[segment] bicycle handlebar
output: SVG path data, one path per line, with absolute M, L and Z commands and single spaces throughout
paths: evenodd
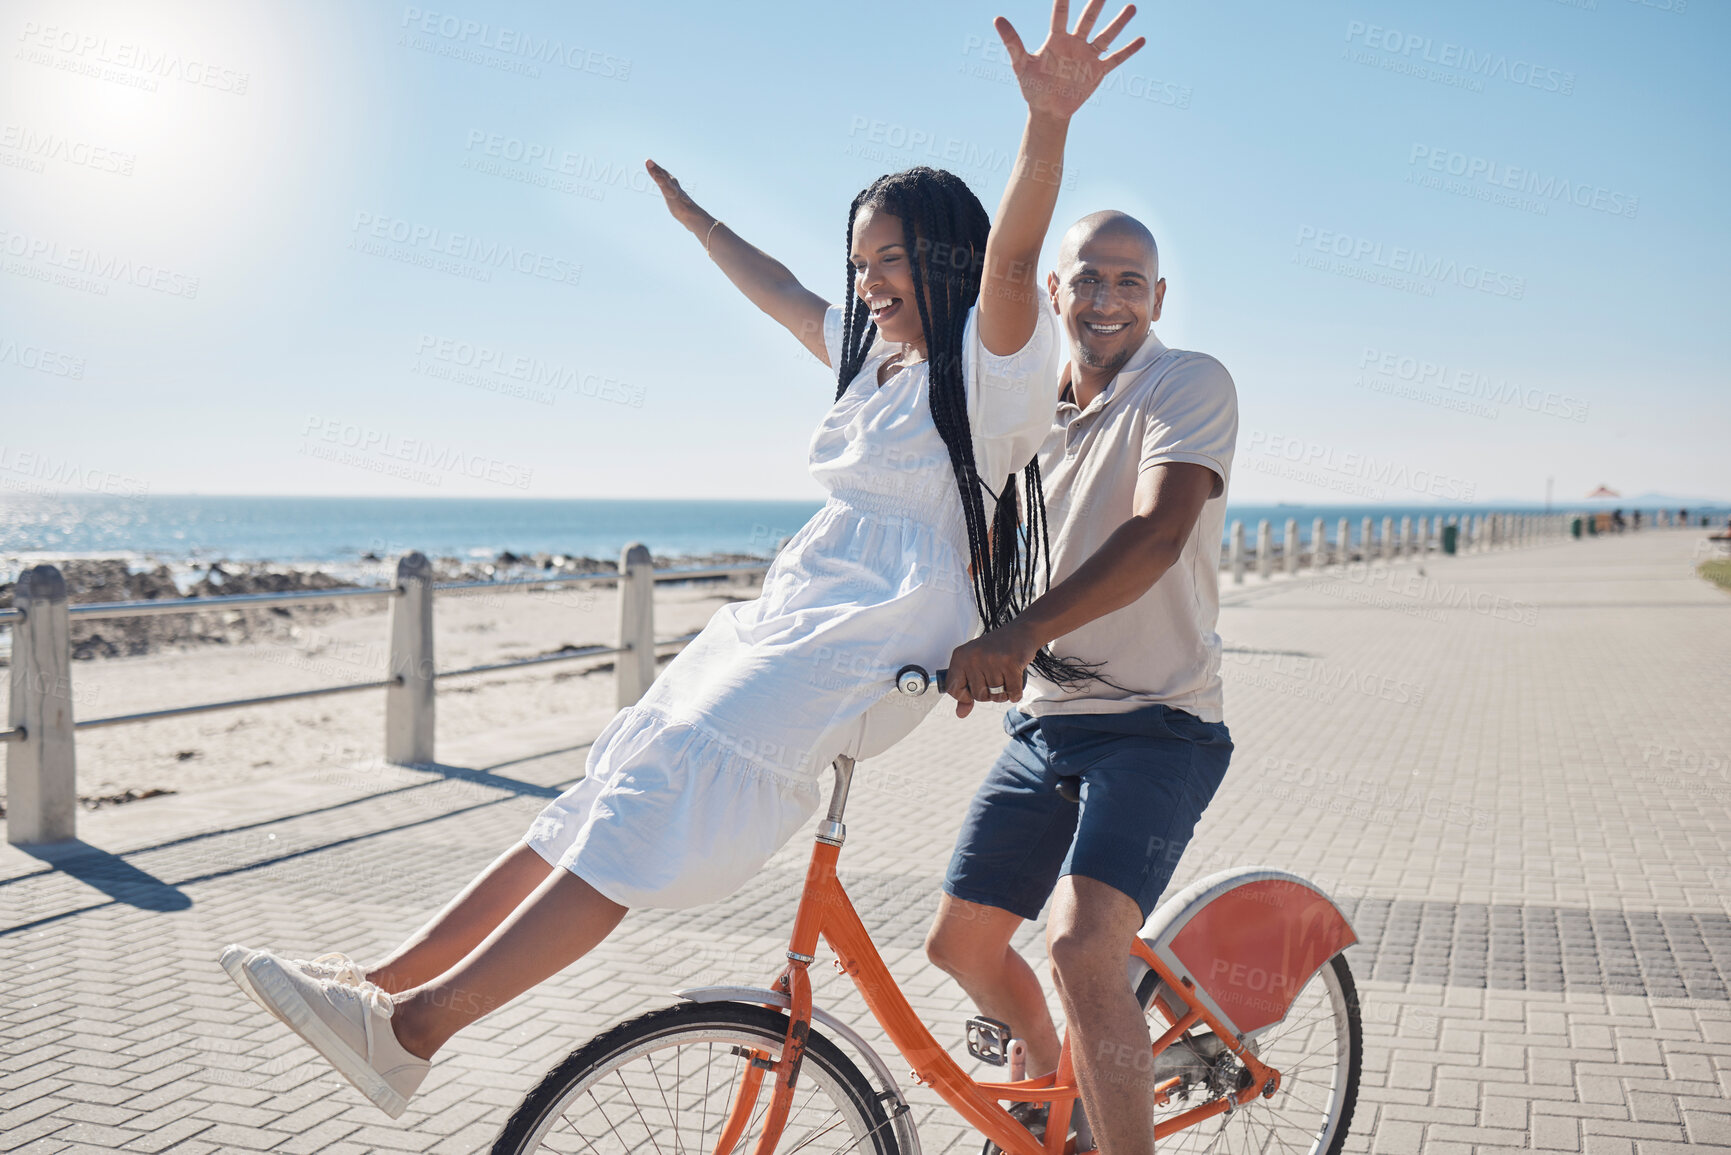
M 940 669 L 933 673 L 929 673 L 922 667 L 916 664 L 909 664 L 898 671 L 895 681 L 898 691 L 909 696 L 918 696 L 924 694 L 928 688 L 935 687 L 940 694 L 945 693 L 948 674 L 948 669 Z

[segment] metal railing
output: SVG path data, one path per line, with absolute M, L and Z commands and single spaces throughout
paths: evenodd
M 1313 518 L 1308 536 L 1301 534 L 1298 518 L 1286 518 L 1280 540 L 1276 541 L 1270 519 L 1258 521 L 1254 544 L 1247 542 L 1244 522 L 1234 519 L 1222 548 L 1220 569 L 1231 573 L 1234 584 L 1242 584 L 1251 567 L 1265 580 L 1278 572 L 1294 576 L 1302 569 L 1425 556 L 1436 553 L 1473 553 L 1560 540 L 1569 535 L 1571 520 L 1579 514 L 1508 513 L 1451 516 L 1383 518 L 1361 517 L 1355 542 L 1351 518 L 1338 518 L 1331 543 L 1327 518 Z
M 76 838 L 76 731 L 377 689 L 386 691 L 385 760 L 408 765 L 434 762 L 435 683 L 439 680 L 553 663 L 614 657 L 615 699 L 620 708 L 636 703 L 654 679 L 658 652 L 687 643 L 697 635 L 654 638 L 654 584 L 763 575 L 769 562 L 655 571 L 648 548 L 635 543 L 623 551 L 618 571 L 493 581 L 433 583 L 430 562 L 417 551 L 398 561 L 395 585 L 69 605 L 64 576 L 51 564 L 27 569 L 16 584 L 13 608 L 0 610 L 0 623 L 12 623 L 13 639 L 8 728 L 0 731 L 0 744 L 6 745 L 8 841 L 23 845 Z M 391 601 L 386 677 L 381 679 L 77 720 L 73 712 L 70 619 L 113 619 L 377 599 Z M 439 671 L 434 663 L 433 594 L 489 590 L 504 593 L 545 591 L 560 585 L 617 583 L 619 594 L 618 641 L 525 658 Z

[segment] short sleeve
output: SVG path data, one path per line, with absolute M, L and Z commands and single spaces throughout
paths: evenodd
M 1222 488 L 1229 482 L 1238 424 L 1235 384 L 1226 369 L 1214 357 L 1198 353 L 1182 353 L 1180 362 L 1161 377 L 1147 408 L 1138 473 L 1169 462 L 1188 462 L 1206 466 L 1219 477 Z
M 1049 308 L 1039 308 L 1034 331 L 1023 348 L 1004 357 L 990 353 L 978 336 L 978 306 L 969 311 L 964 333 L 964 381 L 977 470 L 982 480 L 996 492 L 1009 476 L 1020 471 L 1033 458 L 1049 434 L 1054 423 L 1059 389 L 1057 327 Z
M 839 372 L 844 324 L 843 308 L 839 305 L 831 305 L 826 310 L 823 323 L 823 337 L 832 371 Z

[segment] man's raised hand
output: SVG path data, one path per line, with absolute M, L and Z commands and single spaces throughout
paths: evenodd
M 1054 0 L 1049 34 L 1038 50 L 1030 55 L 1010 21 L 1000 16 L 993 21 L 1008 53 L 1030 113 L 1068 120 L 1094 93 L 1105 76 L 1146 44 L 1142 36 L 1108 55 L 1107 49 L 1135 13 L 1135 5 L 1127 5 L 1098 35 L 1092 32 L 1105 0 L 1089 0 L 1073 30 L 1068 30 L 1069 0 Z

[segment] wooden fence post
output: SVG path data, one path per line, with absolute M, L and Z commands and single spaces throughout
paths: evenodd
M 656 658 L 654 646 L 654 592 L 653 569 L 650 551 L 642 543 L 631 543 L 622 551 L 619 567 L 619 631 L 617 644 L 622 652 L 615 656 L 616 706 L 622 709 L 637 703 L 653 682 L 656 672 Z
M 1245 532 L 1242 520 L 1235 519 L 1232 524 L 1230 542 L 1230 565 L 1234 584 L 1242 584 L 1245 576 Z
M 416 550 L 399 559 L 396 576 L 399 593 L 392 603 L 389 674 L 397 681 L 386 688 L 386 762 L 399 765 L 429 764 L 435 762 L 435 662 L 434 657 L 432 567 L 425 555 Z
M 1395 556 L 1394 525 L 1392 516 L 1386 516 L 1382 519 L 1381 532 L 1381 544 L 1380 556 L 1385 559 Z
M 1297 575 L 1300 557 L 1300 546 L 1297 519 L 1287 518 L 1284 526 L 1282 551 L 1284 572 L 1289 575 Z
M 1320 569 L 1328 564 L 1329 550 L 1326 538 L 1326 530 L 1324 518 L 1317 517 L 1313 519 L 1311 535 L 1310 563 L 1313 569 Z
M 1338 520 L 1335 559 L 1337 565 L 1349 565 L 1352 557 L 1350 545 L 1350 524 L 1349 519 L 1343 517 Z
M 1371 517 L 1364 516 L 1361 523 L 1361 536 L 1360 547 L 1363 560 L 1368 564 L 1373 558 L 1373 521 Z
M 14 586 L 14 606 L 26 616 L 13 626 L 13 645 L 10 662 L 9 728 L 24 731 L 20 739 L 6 744 L 7 838 L 15 846 L 67 841 L 76 837 L 77 787 L 70 667 L 71 655 L 66 583 L 60 571 L 50 564 L 26 568 Z
M 1256 556 L 1258 575 L 1267 580 L 1272 574 L 1272 542 L 1270 522 L 1266 519 L 1261 519 L 1258 526 Z

